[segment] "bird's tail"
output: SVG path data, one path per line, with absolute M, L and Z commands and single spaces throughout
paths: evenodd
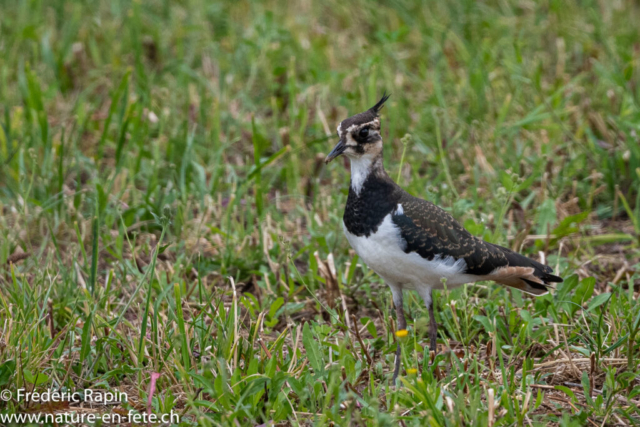
M 550 284 L 563 282 L 562 278 L 552 274 L 553 270 L 548 266 L 546 266 L 532 259 L 500 246 L 494 245 L 498 249 L 502 251 L 507 258 L 508 264 L 496 269 L 489 274 L 489 279 L 509 287 L 515 288 L 527 293 L 538 296 L 548 293 Z

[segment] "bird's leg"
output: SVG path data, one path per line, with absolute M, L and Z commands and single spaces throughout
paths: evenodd
M 393 300 L 396 311 L 397 323 L 397 330 L 401 330 L 406 329 L 407 326 L 403 306 L 403 296 L 402 289 L 397 287 L 391 287 L 392 292 L 393 296 Z M 397 344 L 395 364 L 394 372 L 392 382 L 395 386 L 398 375 L 400 371 L 401 361 L 401 345 L 398 337 L 396 337 Z
M 435 353 L 437 350 L 437 325 L 434 312 L 434 305 L 432 297 L 432 292 L 429 288 L 429 302 L 427 305 L 429 314 L 430 322 L 429 327 L 430 349 L 432 351 Z
M 430 350 L 435 353 L 437 350 L 437 324 L 435 319 L 434 308 L 434 304 L 432 296 L 432 289 L 429 287 L 425 287 L 418 290 L 428 310 L 429 314 L 429 328 Z

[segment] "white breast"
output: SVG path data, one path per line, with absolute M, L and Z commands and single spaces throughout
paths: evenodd
M 343 224 L 343 228 L 349 243 L 363 261 L 386 281 L 406 289 L 417 289 L 426 287 L 439 289 L 443 287 L 442 278 L 446 279 L 446 287 L 453 287 L 476 281 L 478 276 L 464 274 L 466 263 L 463 258 L 456 260 L 450 256 L 445 258 L 437 256 L 430 260 L 425 259 L 415 252 L 404 253 L 405 243 L 401 236 L 399 228 L 392 222 L 391 213 L 384 218 L 376 233 L 368 237 L 352 235 Z

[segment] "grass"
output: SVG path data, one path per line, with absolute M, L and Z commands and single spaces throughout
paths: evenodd
M 180 413 L 181 425 L 639 425 L 640 267 L 640 9 L 635 1 L 559 1 L 337 2 L 277 2 L 135 1 L 87 2 L 22 0 L 0 4 L 0 387 L 8 389 L 121 390 L 130 401 L 117 406 L 85 405 L 82 411 Z M 566 279 L 552 294 L 535 299 L 484 282 L 436 294 L 441 350 L 434 358 L 427 352 L 427 313 L 416 295 L 405 296 L 409 336 L 396 339 L 390 291 L 351 251 L 339 227 L 350 175 L 345 162 L 323 166 L 322 159 L 336 141 L 333 130 L 341 119 L 371 106 L 385 90 L 393 94 L 382 114 L 387 170 L 409 191 L 445 207 L 474 234 L 544 260 Z M 0 403 L 2 413 L 81 411 L 76 404 L 28 404 L 15 399 Z M 390 384 L 396 344 L 402 346 L 403 371 L 399 388 Z

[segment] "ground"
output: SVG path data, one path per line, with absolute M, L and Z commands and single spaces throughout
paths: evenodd
M 181 425 L 481 425 L 640 425 L 640 333 L 640 6 L 632 0 L 595 1 L 457 0 L 438 2 L 383 1 L 266 2 L 17 0 L 0 5 L 0 386 L 13 396 L 0 402 L 0 414 L 178 414 Z M 338 121 L 373 105 L 385 91 L 392 94 L 381 115 L 387 171 L 409 192 L 446 208 L 476 236 L 515 249 L 552 266 L 566 281 L 549 294 L 536 299 L 488 282 L 436 292 L 440 352 L 428 353 L 427 314 L 417 294 L 405 296 L 409 333 L 396 335 L 390 291 L 353 253 L 342 233 L 341 220 L 349 179 L 347 159 L 325 166 L 322 160 L 335 143 Z M 19 391 L 123 392 L 129 401 L 33 403 L 16 396 Z M 396 346 L 402 345 L 403 371 L 397 388 L 390 383 Z

